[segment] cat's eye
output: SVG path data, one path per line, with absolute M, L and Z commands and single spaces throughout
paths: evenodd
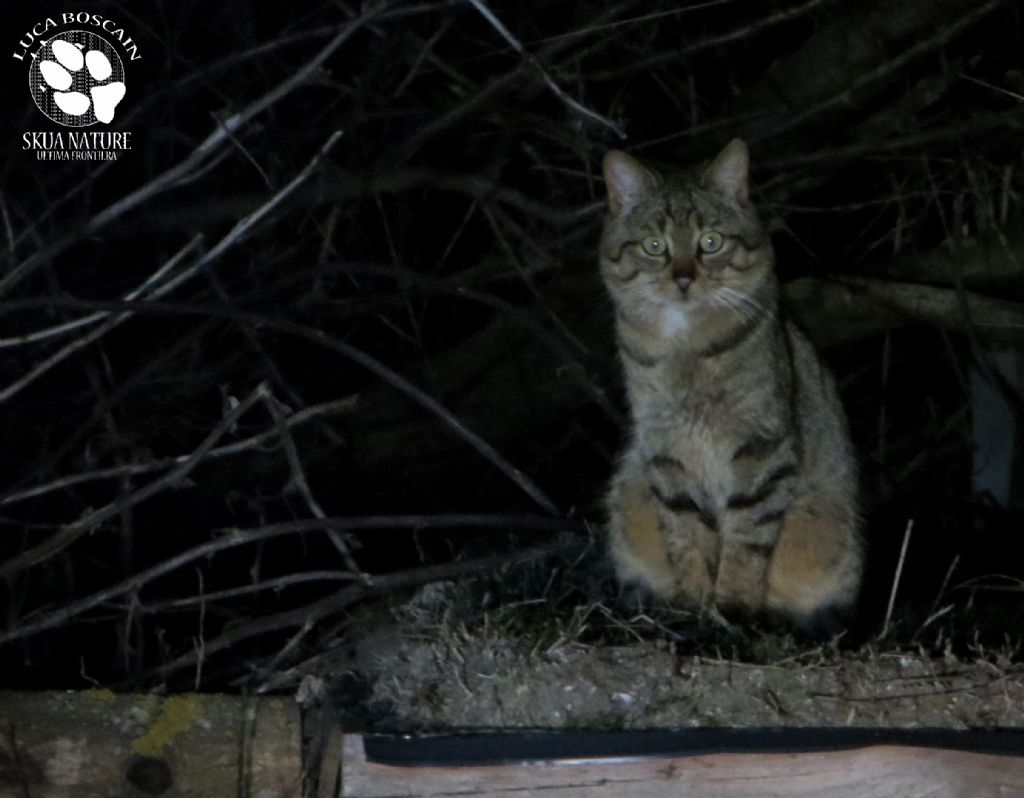
M 655 237 L 646 237 L 641 243 L 642 248 L 647 255 L 652 256 L 660 256 L 664 254 L 665 250 L 665 243 L 662 239 Z
M 713 253 L 719 251 L 724 244 L 724 237 L 716 231 L 709 231 L 702 234 L 700 238 L 699 245 L 700 250 L 705 253 Z

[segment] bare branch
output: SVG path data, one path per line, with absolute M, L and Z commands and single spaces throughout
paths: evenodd
M 912 322 L 921 322 L 964 334 L 976 328 L 981 337 L 993 342 L 1024 343 L 1024 303 L 993 299 L 969 292 L 960 292 L 956 289 L 863 278 L 848 278 L 841 281 L 826 281 L 805 278 L 786 285 L 786 292 L 798 316 L 820 344 L 827 345 L 873 335 Z
M 323 520 L 328 517 L 315 498 L 306 478 L 304 469 L 283 410 L 279 402 L 272 396 L 268 396 L 266 401 L 270 413 L 273 419 L 288 462 L 292 481 L 302 497 L 311 513 L 316 518 Z M 327 528 L 327 535 L 341 556 L 346 566 L 351 571 L 358 574 L 360 570 L 345 539 L 333 529 Z
M 93 216 L 84 226 L 83 234 L 88 235 L 97 232 L 136 207 L 173 188 L 195 178 L 200 171 L 209 166 L 208 159 L 216 157 L 219 150 L 254 117 L 309 80 L 310 76 L 319 69 L 326 59 L 382 9 L 372 5 L 367 11 L 343 27 L 334 38 L 311 59 L 288 78 L 235 114 L 224 120 L 186 158 L 147 183 Z M 76 232 L 39 251 L 8 272 L 0 281 L 0 296 L 7 293 L 43 263 L 71 245 L 80 236 Z M 336 132 L 324 147 L 331 147 L 338 136 Z
M 127 496 L 119 497 L 98 510 L 90 512 L 79 520 L 66 526 L 59 532 L 48 539 L 0 564 L 0 577 L 31 567 L 59 553 L 103 522 L 163 491 L 174 487 L 201 462 L 219 439 L 234 427 L 235 423 L 256 403 L 264 400 L 269 393 L 266 384 L 260 384 L 228 414 L 224 417 L 185 461 L 163 476 L 158 478 Z
M 521 42 L 515 37 L 482 0 L 468 0 L 474 7 L 529 64 L 538 71 L 542 79 L 548 87 L 561 101 L 586 118 L 593 120 L 613 131 L 621 139 L 626 139 L 627 135 L 620 126 L 608 119 L 585 107 L 568 94 L 555 82 L 537 59 L 525 49 Z
M 282 536 L 317 531 L 337 530 L 342 531 L 411 527 L 415 528 L 494 527 L 562 531 L 578 529 L 578 525 L 571 522 L 533 516 L 471 514 L 453 515 L 382 516 L 316 519 L 275 524 L 248 530 L 227 530 L 213 540 L 188 549 L 119 583 L 44 614 L 40 617 L 0 633 L 0 645 L 30 636 L 62 624 L 121 595 L 136 592 L 147 583 L 172 572 L 187 564 L 225 550 Z M 370 592 L 388 577 L 368 577 L 358 572 L 352 577 L 363 580 L 359 587 Z M 443 566 L 419 570 L 424 573 L 443 573 Z M 513 562 L 516 558 L 503 557 L 502 562 Z
M 308 178 L 341 136 L 341 131 L 335 131 L 302 171 L 252 213 L 244 217 L 208 252 L 194 264 L 150 293 L 144 293 L 144 289 L 155 283 L 158 278 L 168 272 L 200 243 L 200 237 L 195 238 L 174 256 L 138 289 L 124 299 L 128 301 L 140 295 L 147 300 L 153 300 L 166 295 L 197 274 L 245 236 L 259 221 L 263 219 L 293 191 Z M 0 404 L 7 401 L 73 353 L 93 342 L 131 317 L 132 312 L 120 314 L 96 330 L 77 339 L 32 368 L 24 376 L 0 391 Z
M 443 580 L 482 574 L 565 553 L 580 545 L 574 542 L 558 541 L 533 546 L 504 554 L 423 567 L 370 577 L 365 584 L 354 584 L 308 605 L 268 616 L 228 630 L 216 638 L 207 642 L 205 648 L 207 654 L 214 654 L 227 649 L 245 640 L 278 630 L 299 627 L 322 620 L 363 599 L 382 593 Z M 172 673 L 196 664 L 199 658 L 195 652 L 188 652 L 157 668 L 152 675 L 165 678 Z

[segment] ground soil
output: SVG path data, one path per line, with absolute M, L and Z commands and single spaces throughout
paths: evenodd
M 1011 652 L 979 648 L 966 654 L 874 641 L 845 647 L 836 641 L 809 644 L 778 633 L 759 634 L 751 644 L 749 636 L 741 654 L 725 653 L 715 639 L 702 646 L 657 637 L 626 643 L 584 642 L 585 635 L 533 635 L 485 620 L 471 625 L 434 614 L 430 607 L 444 587 L 436 587 L 433 598 L 424 602 L 424 592 L 409 604 L 385 611 L 358 625 L 365 631 L 337 664 L 331 678 L 358 682 L 361 688 L 340 698 L 346 711 L 358 710 L 359 724 L 372 730 L 468 729 L 473 728 L 627 729 L 660 727 L 849 726 L 964 729 L 1024 725 L 1024 671 Z

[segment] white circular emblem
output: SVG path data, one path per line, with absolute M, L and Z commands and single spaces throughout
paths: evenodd
M 106 39 L 89 31 L 73 30 L 63 32 L 44 43 L 33 59 L 29 72 L 29 87 L 37 107 L 52 121 L 68 127 L 85 127 L 100 122 L 106 124 L 113 120 L 117 106 L 125 95 L 124 68 L 119 54 Z

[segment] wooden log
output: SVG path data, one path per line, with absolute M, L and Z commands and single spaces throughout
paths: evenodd
M 607 759 L 539 761 L 466 767 L 406 767 L 367 761 L 361 735 L 346 735 L 343 742 L 342 795 L 348 798 L 428 798 L 434 796 L 470 795 L 482 798 L 540 795 L 550 798 L 591 798 L 629 796 L 633 798 L 797 798 L 923 798 L 930 795 L 946 798 L 984 798 L 1024 794 L 1024 757 L 906 746 L 873 746 L 849 750 L 796 753 L 737 753 Z
M 188 796 L 192 798 L 217 798 L 240 795 L 280 798 L 301 796 L 301 743 L 298 708 L 291 698 L 273 697 L 250 699 L 229 696 L 189 694 L 166 697 L 151 695 L 117 695 L 106 689 L 78 693 L 50 692 L 34 693 L 0 692 L 0 798 L 106 798 L 110 796 Z
M 934 286 L 868 278 L 850 278 L 832 282 L 803 278 L 786 285 L 785 289 L 791 308 L 819 345 L 826 346 L 869 336 L 913 322 L 924 323 L 954 332 L 972 334 L 984 342 L 1017 345 L 1024 343 L 1024 303 L 988 297 L 971 291 L 959 291 L 954 287 Z

